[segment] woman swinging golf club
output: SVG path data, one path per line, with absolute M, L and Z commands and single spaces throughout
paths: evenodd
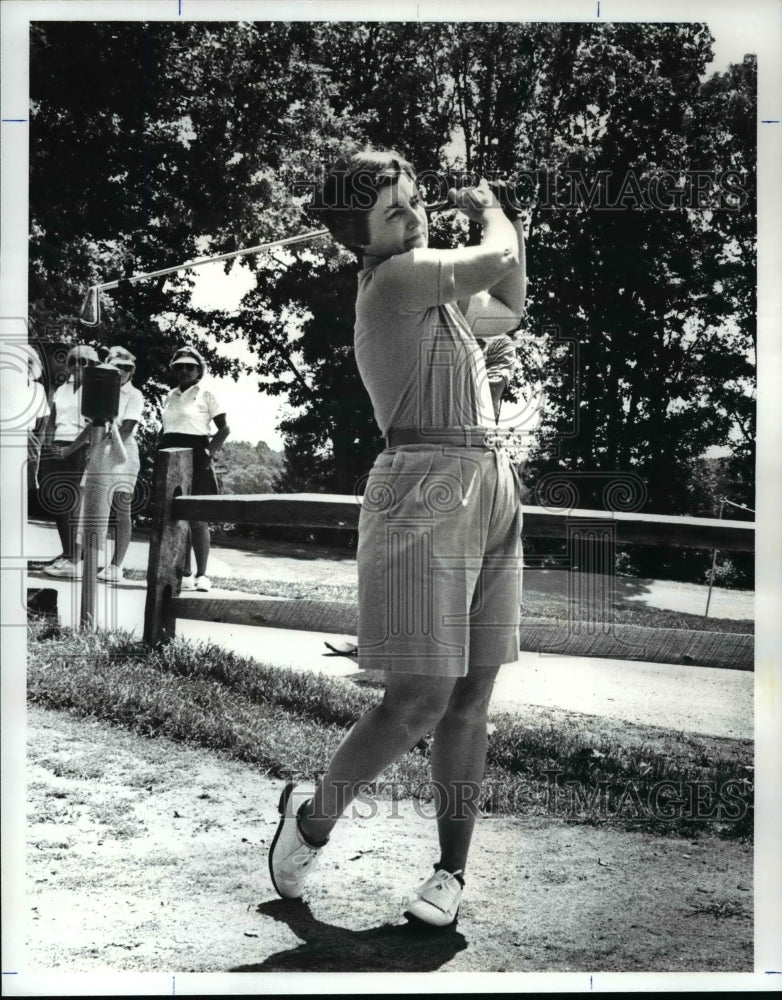
M 281 818 L 268 856 L 272 881 L 281 897 L 298 898 L 340 815 L 360 791 L 433 728 L 432 771 L 440 852 L 433 869 L 405 909 L 406 916 L 436 926 L 449 926 L 457 917 L 485 765 L 487 709 L 499 665 L 518 659 L 519 577 L 521 516 L 515 468 L 497 444 L 494 410 L 483 357 L 471 331 L 478 323 L 484 336 L 516 328 L 523 309 L 525 281 L 522 225 L 507 216 L 486 183 L 448 193 L 454 206 L 483 229 L 481 245 L 448 250 L 429 250 L 427 216 L 411 165 L 394 152 L 365 151 L 339 160 L 328 172 L 315 204 L 334 239 L 355 251 L 364 264 L 357 278 L 355 357 L 388 447 L 377 458 L 366 483 L 359 527 L 359 667 L 385 671 L 384 699 L 357 722 L 336 752 L 317 788 L 287 784 L 280 799 Z

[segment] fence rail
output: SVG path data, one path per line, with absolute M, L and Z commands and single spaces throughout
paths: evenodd
M 164 449 L 157 454 L 153 500 L 153 531 L 150 543 L 144 637 L 150 644 L 175 636 L 177 618 L 354 634 L 356 629 L 356 605 L 321 601 L 273 599 L 229 592 L 178 596 L 186 551 L 189 521 L 248 523 L 268 527 L 326 528 L 356 531 L 361 507 L 360 497 L 320 494 L 191 496 L 192 452 L 188 449 Z M 641 659 L 744 668 L 752 668 L 753 636 L 621 625 L 606 619 L 612 612 L 610 593 L 606 601 L 605 582 L 594 583 L 595 606 L 601 606 L 604 617 L 562 623 L 521 617 L 522 648 L 528 651 Z M 725 520 L 585 510 L 552 510 L 524 506 L 524 534 L 528 536 L 567 538 L 571 566 L 598 568 L 611 576 L 614 545 L 627 543 L 741 551 L 754 550 L 754 523 Z M 581 578 L 578 601 L 581 607 L 588 606 Z
M 582 524 L 606 528 L 615 525 L 615 541 L 620 544 L 667 545 L 674 547 L 754 551 L 754 522 L 578 509 L 551 510 L 523 505 L 524 534 L 535 537 L 566 537 L 567 527 Z M 348 531 L 357 529 L 362 498 L 342 495 L 316 494 L 268 494 L 258 495 L 183 496 L 172 501 L 172 518 L 188 521 L 227 522 L 279 527 L 334 528 Z

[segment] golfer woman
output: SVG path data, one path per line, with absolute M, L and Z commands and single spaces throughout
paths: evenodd
M 212 459 L 222 447 L 230 432 L 224 408 L 214 392 L 200 385 L 207 369 L 200 353 L 192 347 L 184 346 L 175 351 L 170 364 L 170 369 L 178 385 L 166 398 L 162 413 L 162 435 L 159 448 L 184 447 L 193 448 L 193 471 L 192 494 L 197 495 L 216 495 L 219 490 Z M 206 574 L 210 545 L 209 526 L 204 522 L 190 522 L 189 528 L 196 566 L 195 579 L 193 579 L 189 547 L 186 558 L 185 573 L 182 578 L 181 590 L 209 591 L 212 584 Z M 212 423 L 216 428 L 216 433 L 212 433 Z
M 55 515 L 62 553 L 44 569 L 49 576 L 76 578 L 82 574 L 77 553 L 76 537 L 81 497 L 81 486 L 88 452 L 90 423 L 81 413 L 83 368 L 98 364 L 99 358 L 94 349 L 86 345 L 76 345 L 69 350 L 66 358 L 67 380 L 56 389 L 51 399 L 49 416 L 43 432 L 39 492 L 41 507 Z
M 334 238 L 361 257 L 356 305 L 355 350 L 357 364 L 388 446 L 376 460 L 365 485 L 357 554 L 359 581 L 359 667 L 386 671 L 383 701 L 362 717 L 348 733 L 315 790 L 289 784 L 280 796 L 281 819 L 268 857 L 272 880 L 281 896 L 296 899 L 339 817 L 357 793 L 433 728 L 431 763 L 438 818 L 439 858 L 405 910 L 408 917 L 436 926 L 449 926 L 457 917 L 485 763 L 487 709 L 499 665 L 518 659 L 520 533 L 521 519 L 516 472 L 498 442 L 491 392 L 483 357 L 471 330 L 479 325 L 483 337 L 516 328 L 522 313 L 525 282 L 522 226 L 508 219 L 486 183 L 448 193 L 454 206 L 483 229 L 481 245 L 448 250 L 428 250 L 428 222 L 412 166 L 394 152 L 366 151 L 338 161 L 329 172 L 315 203 Z

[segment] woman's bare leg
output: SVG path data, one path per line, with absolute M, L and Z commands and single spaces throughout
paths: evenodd
M 432 752 L 432 778 L 440 798 L 438 805 L 438 832 L 441 850 L 440 865 L 449 872 L 464 871 L 478 810 L 477 805 L 485 769 L 487 742 L 487 712 L 499 666 L 476 668 L 466 677 L 457 680 L 446 710 L 435 730 Z
M 193 552 L 195 556 L 196 570 L 196 576 L 200 576 L 205 575 L 210 551 L 210 536 L 208 523 L 202 522 L 191 522 L 191 537 Z
M 375 780 L 382 771 L 415 745 L 424 734 L 435 726 L 446 710 L 456 679 L 409 674 L 389 674 L 382 702 L 363 716 L 350 731 L 337 750 L 308 807 L 301 813 L 301 830 L 313 844 L 325 841 L 342 813 L 361 787 Z
M 113 502 L 116 515 L 116 530 L 114 551 L 111 563 L 116 566 L 121 566 L 127 552 L 131 538 L 132 529 L 130 511 L 132 497 L 129 492 L 114 492 Z

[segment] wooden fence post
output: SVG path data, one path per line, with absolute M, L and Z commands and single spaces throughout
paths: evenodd
M 93 425 L 90 430 L 89 459 L 86 469 L 84 493 L 80 513 L 80 520 L 83 563 L 80 615 L 80 629 L 94 629 L 96 625 L 98 550 L 108 528 L 109 505 L 106 495 L 106 485 L 95 465 L 99 451 L 102 447 L 106 432 L 103 425 Z
M 191 449 L 173 448 L 158 450 L 155 464 L 152 497 L 152 533 L 150 538 L 144 628 L 144 641 L 149 644 L 174 638 L 176 621 L 169 608 L 170 601 L 179 591 L 189 537 L 188 522 L 174 519 L 172 515 L 172 503 L 176 496 L 190 495 L 192 480 L 193 454 Z

